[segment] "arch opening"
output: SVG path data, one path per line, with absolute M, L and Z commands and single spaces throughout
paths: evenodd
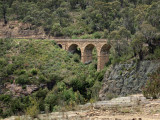
M 89 44 L 85 47 L 84 52 L 84 62 L 85 64 L 89 64 L 93 62 L 93 61 L 97 63 L 96 60 L 97 62 L 97 52 L 96 48 L 93 44 Z
M 109 60 L 109 49 L 112 47 L 110 45 L 106 44 L 105 44 L 101 47 L 100 52 L 100 56 L 98 58 L 98 70 L 101 70 L 105 67 Z
M 77 44 L 73 44 L 69 46 L 68 51 L 69 52 L 73 54 L 74 54 L 74 60 L 77 62 L 79 62 L 81 57 L 81 50 L 78 46 Z
M 60 44 L 58 44 L 59 48 L 63 49 L 62 48 L 64 47 Z
M 108 55 L 109 53 L 109 48 L 110 50 L 111 46 L 107 44 L 104 44 L 101 49 L 100 51 L 100 55 Z

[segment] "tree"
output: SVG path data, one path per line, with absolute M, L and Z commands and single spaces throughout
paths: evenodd
M 156 41 L 156 37 L 158 33 L 157 34 L 157 29 L 150 24 L 149 24 L 145 22 L 143 22 L 143 23 L 140 27 L 140 31 L 142 35 L 142 36 L 145 40 L 145 43 L 147 43 L 149 48 L 150 53 L 154 53 L 154 51 L 156 47 L 155 43 Z
M 51 34 L 55 36 L 61 36 L 62 35 L 61 31 L 61 27 L 59 23 L 55 23 L 52 27 Z
M 126 28 L 122 27 L 120 27 L 119 30 L 112 31 L 109 36 L 109 37 L 111 40 L 115 40 L 115 43 L 114 48 L 118 56 L 121 57 L 122 55 L 127 53 L 128 52 L 126 47 L 128 47 L 129 46 L 128 41 L 131 36 L 130 30 L 129 32 Z
M 144 58 L 143 53 L 143 49 L 144 39 L 142 34 L 137 32 L 134 37 L 131 43 L 131 46 L 133 50 L 135 58 L 138 54 L 140 60 L 143 60 L 143 56 Z
M 5 26 L 7 23 L 7 12 L 9 5 L 8 6 L 8 1 L 6 0 L 0 0 L 0 14 L 2 15 Z
M 140 5 L 136 7 L 134 11 L 135 13 L 134 21 L 135 29 L 138 30 L 140 29 L 140 25 L 142 25 L 142 24 L 146 19 L 147 9 L 148 11 L 149 6 L 147 5 Z
M 157 27 L 159 30 L 160 28 L 160 2 L 154 2 L 149 8 L 147 14 L 147 18 L 149 22 L 152 26 Z
M 71 9 L 75 9 L 76 6 L 78 2 L 78 0 L 69 0 L 69 4 L 70 2 Z

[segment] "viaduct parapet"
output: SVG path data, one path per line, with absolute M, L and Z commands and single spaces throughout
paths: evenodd
M 103 69 L 105 65 L 109 60 L 109 51 L 111 47 L 109 43 L 108 45 L 108 40 L 106 39 L 55 39 L 56 43 L 63 49 L 72 53 L 78 49 L 76 48 L 79 48 L 81 52 L 81 62 L 86 63 L 91 62 L 92 60 L 92 52 L 94 48 L 95 47 L 97 51 L 97 58 L 98 56 L 97 60 L 98 60 L 97 66 L 97 70 L 99 71 Z

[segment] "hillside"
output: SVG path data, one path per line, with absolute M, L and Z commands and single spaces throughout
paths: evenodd
M 32 111 L 37 110 L 44 111 L 48 108 L 48 111 L 55 111 L 63 108 L 64 107 L 69 110 L 71 106 L 78 104 L 82 104 L 89 100 L 97 94 L 98 96 L 98 89 L 100 89 L 101 84 L 100 82 L 103 78 L 104 71 L 97 72 L 96 67 L 96 61 L 89 65 L 85 65 L 79 62 L 80 60 L 79 56 L 76 54 L 73 55 L 60 49 L 55 43 L 54 41 L 45 40 L 9 39 L 0 39 L 0 87 L 1 94 L 0 97 L 1 104 L 0 105 L 0 116 L 6 117 L 15 114 L 17 115 L 27 111 L 25 110 Z M 97 91 L 96 91 L 92 88 L 97 88 Z M 36 103 L 33 102 L 36 100 Z
M 131 35 L 136 35 L 136 33 L 144 30 L 141 28 L 147 28 L 147 30 L 155 30 L 160 31 L 159 22 L 160 4 L 159 0 L 80 0 L 82 1 L 76 0 L 19 0 L 0 0 L 0 20 L 6 25 L 11 21 L 19 21 L 25 23 L 29 23 L 34 26 L 32 29 L 37 26 L 37 27 L 41 26 L 44 30 L 47 35 L 56 37 L 85 38 L 106 38 L 111 37 L 113 33 L 117 33 L 121 28 L 125 28 L 126 34 L 122 37 L 131 37 Z M 121 36 L 117 36 L 118 38 Z
M 160 0 L 0 0 L 0 118 L 6 118 L 13 115 L 29 115 L 33 118 L 36 118 L 39 113 L 47 113 L 51 112 L 75 110 L 78 105 L 82 105 L 88 102 L 93 103 L 99 100 L 107 100 L 119 96 L 124 96 L 136 93 L 142 93 L 147 98 L 155 99 L 160 98 L 160 12 Z M 87 50 L 92 54 L 93 60 L 89 63 L 85 64 L 81 63 L 80 49 L 76 47 L 77 53 L 72 54 L 61 49 L 53 39 L 62 39 L 96 39 L 99 43 L 98 39 L 106 39 L 110 45 L 111 49 L 103 54 L 109 56 L 109 60 L 102 71 L 98 72 L 97 69 L 97 56 L 95 46 L 91 45 L 91 51 Z

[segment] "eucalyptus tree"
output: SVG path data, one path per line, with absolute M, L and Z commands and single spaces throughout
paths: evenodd
M 8 13 L 8 12 L 11 7 L 14 0 L 0 0 L 0 19 L 3 19 L 5 25 L 6 23 L 7 25 L 8 19 L 7 17 Z

